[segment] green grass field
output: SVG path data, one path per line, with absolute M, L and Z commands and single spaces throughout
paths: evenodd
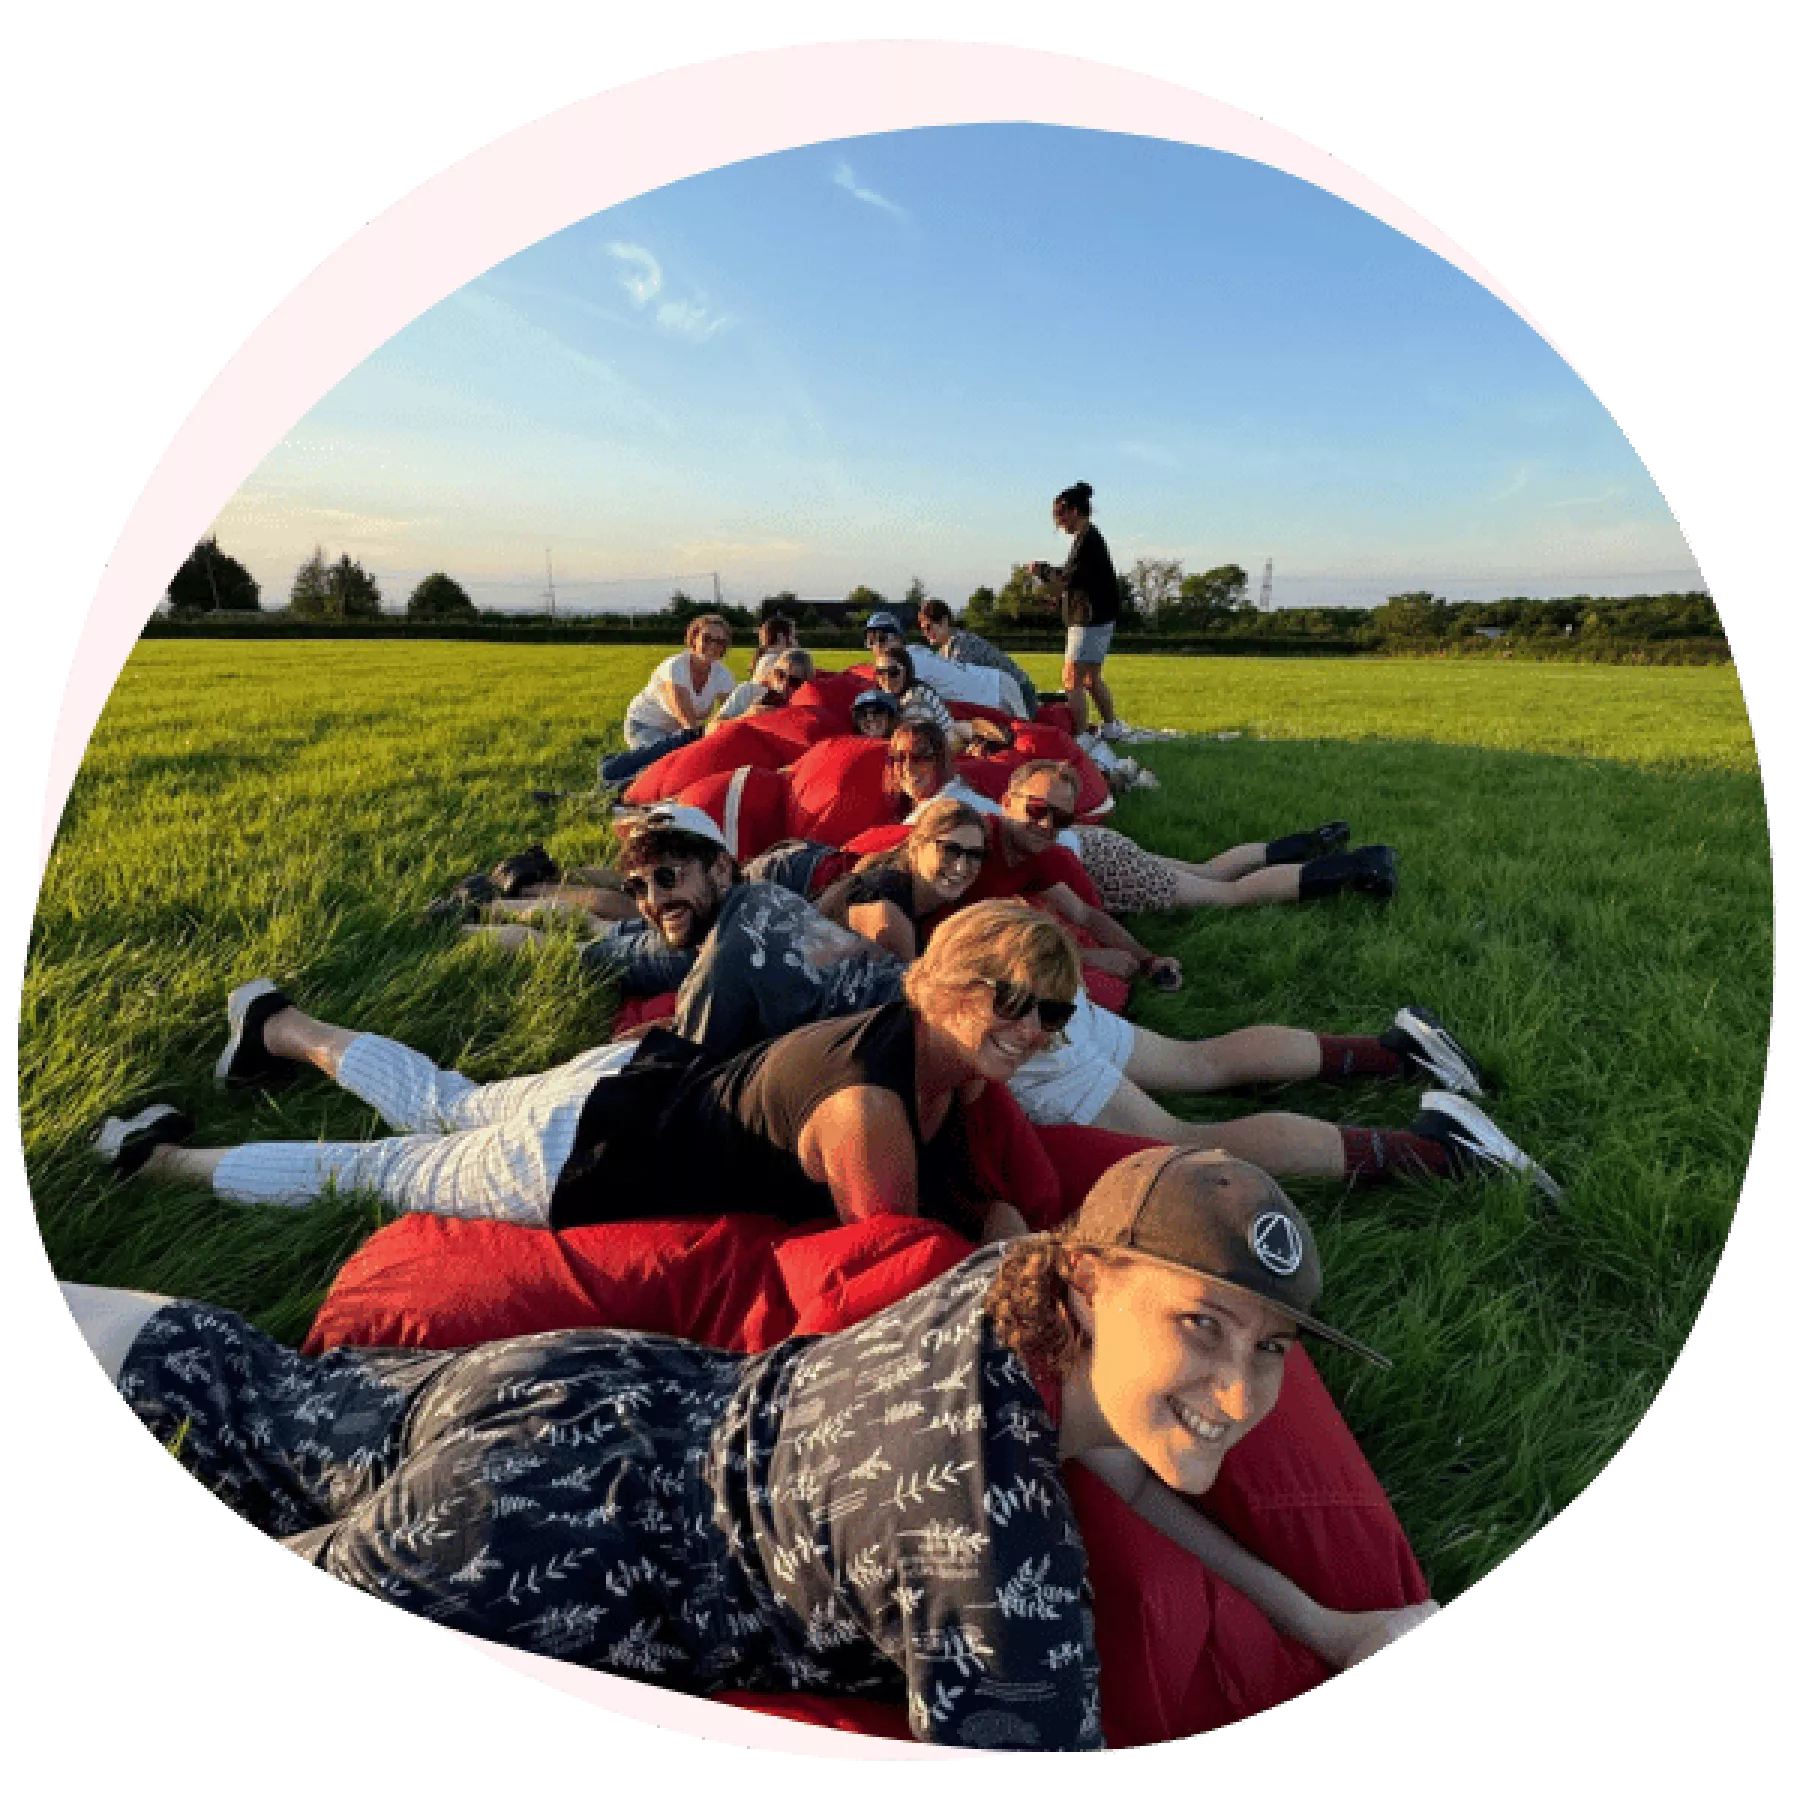
M 1187 1036 L 1263 1020 L 1341 1031 L 1377 1030 L 1410 999 L 1439 1009 L 1499 1078 L 1491 1110 L 1569 1189 L 1565 1210 L 1551 1216 L 1517 1183 L 1294 1190 L 1318 1226 L 1328 1277 L 1326 1316 L 1394 1356 L 1385 1376 L 1325 1349 L 1319 1364 L 1400 1513 L 1441 1599 L 1465 1589 L 1573 1498 L 1630 1434 L 1680 1351 L 1723 1247 L 1755 1127 L 1771 1002 L 1771 870 L 1754 748 L 1733 671 L 1464 662 L 1292 662 L 1118 657 L 1108 668 L 1124 714 L 1136 722 L 1244 736 L 1151 747 L 1164 789 L 1123 802 L 1115 821 L 1152 847 L 1194 857 L 1338 816 L 1402 853 L 1403 886 L 1396 902 L 1140 920 L 1141 935 L 1187 964 L 1185 992 L 1146 999 L 1136 1016 Z M 273 1096 L 216 1094 L 209 1083 L 229 987 L 271 973 L 328 1019 L 385 1030 L 479 1077 L 548 1066 L 605 1033 L 611 1001 L 582 980 L 568 942 L 516 961 L 419 924 L 422 905 L 458 876 L 536 840 L 567 861 L 605 854 L 605 815 L 578 803 L 546 815 L 526 791 L 585 784 L 657 649 L 160 642 L 139 647 L 120 680 L 74 787 L 40 900 L 22 1001 L 21 1100 L 28 1167 L 50 1258 L 62 1276 L 214 1299 L 297 1341 L 338 1264 L 381 1220 L 354 1196 L 298 1213 L 259 1212 L 156 1184 L 109 1187 L 84 1152 L 98 1117 L 129 1099 L 172 1097 L 197 1113 L 202 1144 L 262 1136 L 364 1136 L 375 1123 L 359 1104 L 310 1079 Z M 1310 1085 L 1283 1090 L 1279 1104 L 1365 1123 L 1404 1123 L 1414 1089 Z M 1193 1105 L 1196 1118 L 1250 1110 L 1248 1099 Z

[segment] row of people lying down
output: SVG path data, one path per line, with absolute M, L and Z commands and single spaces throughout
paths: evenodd
M 795 623 L 780 615 L 765 620 L 759 630 L 759 653 L 750 677 L 737 684 L 724 660 L 731 647 L 731 628 L 721 615 L 706 614 L 689 623 L 684 648 L 657 665 L 638 694 L 628 704 L 624 720 L 625 750 L 602 758 L 599 779 L 607 787 L 623 786 L 657 761 L 732 720 L 785 706 L 818 670 L 812 656 L 798 647 Z M 940 694 L 921 674 L 895 615 L 878 611 L 864 630 L 875 685 L 860 699 L 857 730 L 877 728 L 870 708 L 886 703 L 896 717 L 931 720 L 960 744 L 968 742 L 969 728 L 954 719 Z M 1028 719 L 1037 713 L 1036 691 L 1018 664 L 981 638 L 957 628 L 945 603 L 929 601 L 920 611 L 920 625 L 935 666 L 949 679 L 949 666 L 988 670 L 1003 678 L 1002 709 Z
M 1334 1666 L 1354 1661 L 1420 1621 L 1431 1604 L 1358 1616 L 1324 1608 L 1185 1503 L 1214 1485 L 1223 1459 L 1275 1407 L 1287 1353 L 1302 1331 L 1373 1358 L 1316 1317 L 1322 1273 L 1307 1224 L 1267 1174 L 1214 1153 L 1169 1148 L 1117 1163 L 1062 1231 L 984 1250 L 856 1328 L 744 1357 L 632 1332 L 554 1332 L 459 1352 L 293 1354 L 213 1306 L 68 1286 L 76 1320 L 129 1404 L 223 1500 L 343 1581 L 466 1631 L 700 1693 L 749 1688 L 903 1699 L 914 1735 L 930 1742 L 1012 1748 L 1100 1748 L 1097 1656 L 1085 1549 L 1061 1470 L 1077 1461 Z M 501 1189 L 537 1190 L 553 1223 L 618 1211 L 621 1188 L 644 1210 L 770 1207 L 786 1216 L 932 1203 L 955 1108 L 973 1084 L 1003 1078 L 1071 1008 L 1081 978 L 1071 942 L 1044 914 L 1002 903 L 967 915 L 913 967 L 906 1000 L 855 1020 L 807 1028 L 713 1072 L 679 1055 L 662 1076 L 659 1128 L 629 1143 L 642 1109 L 593 1104 L 627 1076 L 591 1063 L 578 1074 L 475 1089 L 402 1049 L 309 1020 L 270 989 L 234 996 L 223 1080 L 266 1081 L 303 1059 L 413 1122 L 461 1126 L 443 1140 L 399 1139 L 361 1164 L 328 1147 L 184 1150 L 154 1118 L 102 1134 L 119 1171 L 208 1175 L 247 1198 L 298 1199 L 325 1180 L 453 1193 L 510 1217 Z M 1004 1197 L 991 1198 L 988 1226 L 1007 1230 Z
M 652 808 L 621 841 L 624 899 L 640 916 L 583 946 L 583 960 L 633 1001 L 674 993 L 670 1028 L 716 1057 L 812 1023 L 886 1004 L 902 995 L 910 956 L 921 938 L 937 944 L 968 912 L 945 913 L 1000 859 L 994 843 L 1007 831 L 1044 829 L 1006 814 L 985 819 L 952 799 L 928 802 L 896 860 L 840 876 L 813 903 L 806 896 L 827 864 L 820 846 L 780 847 L 739 870 L 708 815 L 677 807 Z M 1011 1075 L 1008 1087 L 1035 1124 L 1089 1124 L 1160 1139 L 1226 1147 L 1277 1174 L 1370 1177 L 1405 1169 L 1452 1173 L 1471 1164 L 1499 1164 L 1549 1180 L 1477 1106 L 1482 1077 L 1475 1061 L 1427 1008 L 1406 1006 L 1380 1036 L 1340 1036 L 1265 1024 L 1199 1040 L 1171 1039 L 1095 1005 L 1084 989 L 1075 993 L 1071 1017 Z M 1288 1112 L 1211 1126 L 1171 1115 L 1152 1094 L 1209 1093 L 1278 1081 L 1422 1076 L 1447 1091 L 1428 1093 L 1408 1133 L 1332 1125 Z M 1053 862 L 1040 878 L 1001 889 L 1056 904 L 1061 867 Z M 480 928 L 521 949 L 537 943 L 533 927 Z M 1146 965 L 1161 960 L 1135 945 Z M 1028 779 L 1027 796 L 1046 778 Z
M 1398 858 L 1386 844 L 1348 848 L 1349 826 L 1342 820 L 1268 841 L 1236 845 L 1200 864 L 1150 852 L 1113 827 L 1082 821 L 1076 815 L 1080 777 L 1069 764 L 1040 758 L 1013 768 L 1000 800 L 979 792 L 958 774 L 952 741 L 930 722 L 892 722 L 881 788 L 895 820 L 915 825 L 924 804 L 948 797 L 1003 821 L 994 851 L 1007 870 L 1027 869 L 1030 892 L 1052 885 L 1036 878 L 1041 869 L 1079 867 L 1070 890 L 1110 914 L 1197 908 L 1232 908 L 1320 900 L 1351 891 L 1386 900 L 1398 889 Z M 478 899 L 458 896 L 434 904 L 430 917 L 471 923 L 484 912 L 501 921 L 560 911 L 609 923 L 632 918 L 634 911 L 610 875 L 602 881 L 538 880 L 503 898 L 483 880 Z M 820 845 L 830 855 L 813 865 L 828 881 L 846 872 L 852 859 L 835 845 Z M 1004 740 L 982 736 L 970 748 L 976 757 Z M 823 884 L 802 891 L 815 898 Z
M 101 1143 L 119 1166 L 207 1182 L 223 1195 L 251 1203 L 302 1205 L 331 1186 L 375 1189 L 392 1208 L 538 1224 L 641 1215 L 655 1193 L 681 1209 L 722 1170 L 733 1171 L 727 1199 L 785 1220 L 917 1211 L 990 1232 L 1018 1227 L 1002 1195 L 983 1191 L 963 1151 L 958 1107 L 985 1082 L 1004 1082 L 1033 1122 L 1090 1124 L 1172 1143 L 1222 1149 L 1274 1174 L 1364 1180 L 1412 1172 L 1456 1175 L 1498 1165 L 1528 1174 L 1553 1193 L 1549 1178 L 1474 1103 L 1481 1072 L 1455 1039 L 1423 1008 L 1405 1007 L 1381 1036 L 1330 1036 L 1266 1025 L 1192 1043 L 1160 1037 L 1092 1005 L 1083 990 L 1078 951 L 1054 917 L 1018 902 L 988 901 L 948 918 L 911 963 L 833 925 L 786 887 L 743 880 L 708 819 L 654 814 L 620 846 L 628 883 L 663 956 L 692 954 L 669 1027 L 592 1048 L 553 1070 L 481 1086 L 386 1038 L 311 1019 L 268 981 L 247 984 L 230 998 L 233 1040 L 220 1072 L 230 1082 L 284 1077 L 308 1063 L 370 1103 L 399 1135 L 357 1143 L 253 1143 L 220 1150 L 187 1147 L 191 1121 L 167 1108 L 106 1124 Z M 1285 1111 L 1202 1125 L 1170 1115 L 1150 1091 L 1207 1092 L 1263 1081 L 1423 1076 L 1439 1082 L 1406 1130 L 1352 1127 Z M 1006 930 L 1069 953 L 1071 974 L 1052 987 L 998 987 L 983 971 L 983 939 Z M 976 842 L 965 821 L 962 852 L 938 866 L 966 873 Z

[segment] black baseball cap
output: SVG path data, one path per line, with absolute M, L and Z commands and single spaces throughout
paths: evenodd
M 1159 1145 L 1133 1154 L 1113 1165 L 1098 1180 L 1062 1236 L 1070 1246 L 1123 1249 L 1198 1273 L 1257 1298 L 1315 1337 L 1360 1356 L 1384 1369 L 1393 1366 L 1384 1355 L 1318 1320 L 1312 1313 L 1323 1288 L 1322 1270 L 1310 1226 L 1269 1174 L 1220 1151 Z

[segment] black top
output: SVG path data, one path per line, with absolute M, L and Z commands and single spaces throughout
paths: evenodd
M 912 877 L 904 868 L 884 867 L 863 871 L 854 871 L 834 881 L 818 898 L 816 905 L 829 916 L 846 916 L 851 907 L 885 902 L 894 905 L 910 923 L 917 924 Z
M 1062 572 L 1065 583 L 1063 602 L 1064 624 L 1087 623 L 1102 625 L 1115 623 L 1119 615 L 1119 585 L 1109 551 L 1100 533 L 1090 522 L 1077 534 Z M 1091 614 L 1085 621 L 1072 614 L 1077 596 L 1086 598 Z
M 829 1187 L 806 1176 L 797 1151 L 801 1134 L 819 1104 L 844 1089 L 867 1086 L 896 1093 L 902 1100 L 918 1158 L 919 1210 L 977 1236 L 968 1202 L 975 1201 L 960 1110 L 956 1105 L 929 1145 L 922 1143 L 917 1112 L 913 1016 L 902 999 L 868 1011 L 806 1025 L 718 1062 L 673 1033 L 654 1029 L 626 1068 L 598 1080 L 579 1117 L 574 1147 L 554 1189 L 549 1223 L 554 1230 L 601 1221 L 747 1211 L 795 1223 L 836 1217 Z

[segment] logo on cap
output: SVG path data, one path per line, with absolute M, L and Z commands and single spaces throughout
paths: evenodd
M 1251 1222 L 1248 1240 L 1259 1261 L 1278 1276 L 1289 1277 L 1298 1270 L 1304 1258 L 1304 1246 L 1299 1232 L 1293 1221 L 1284 1213 L 1272 1210 L 1260 1214 Z

